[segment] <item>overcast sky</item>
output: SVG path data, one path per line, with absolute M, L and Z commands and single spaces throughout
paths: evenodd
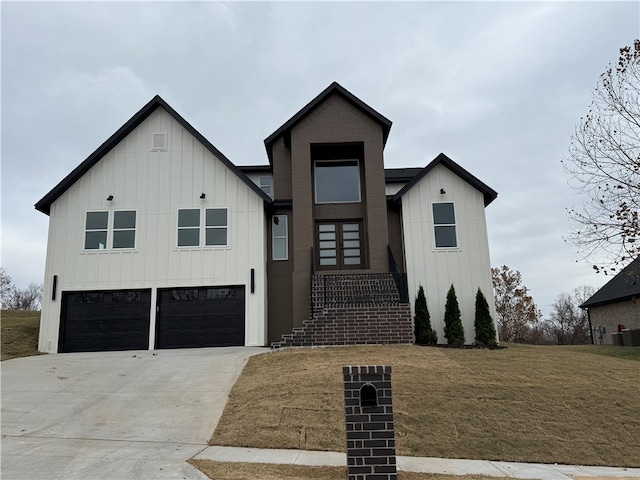
M 640 36 L 640 2 L 567 2 L 259 3 L 75 2 L 49 3 L 1 2 L 2 58 L 2 263 L 18 286 L 43 282 L 48 219 L 32 206 L 155 95 L 159 94 L 236 165 L 268 163 L 262 141 L 334 80 L 393 122 L 385 153 L 385 167 L 424 166 L 442 151 L 500 193 L 487 210 L 492 266 L 506 265 L 520 271 L 538 306 L 547 314 L 555 296 L 584 284 L 600 288 L 609 278 L 594 273 L 563 240 L 569 229 L 565 209 L 582 201 L 568 186 L 560 161 L 568 148 L 570 132 L 588 107 L 593 87 L 608 63 L 617 61 L 618 50 Z

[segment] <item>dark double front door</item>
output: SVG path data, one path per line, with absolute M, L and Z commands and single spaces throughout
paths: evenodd
M 363 231 L 361 222 L 357 221 L 345 221 L 341 222 L 319 222 L 316 226 L 317 256 L 316 266 L 320 269 L 333 270 L 358 269 L 364 267 Z

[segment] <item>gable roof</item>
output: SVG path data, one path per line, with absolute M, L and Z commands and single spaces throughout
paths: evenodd
M 579 307 L 584 308 L 592 307 L 630 299 L 636 297 L 640 297 L 640 257 L 638 257 L 622 270 L 592 296 Z
M 292 129 L 332 94 L 336 94 L 340 96 L 363 113 L 368 116 L 381 126 L 383 131 L 383 146 L 386 142 L 392 123 L 392 122 L 356 97 L 336 82 L 334 82 L 312 100 L 266 139 L 264 141 L 270 163 L 272 163 L 272 148 L 273 144 L 279 137 L 284 136 L 286 142 L 290 137 L 290 133 Z
M 48 215 L 50 214 L 50 206 L 110 151 L 154 112 L 157 108 L 162 108 L 170 114 L 175 120 L 201 143 L 208 150 L 267 203 L 271 203 L 270 197 L 266 194 L 226 157 L 157 94 L 129 120 L 90 155 L 40 200 L 34 205 L 37 210 Z
M 415 175 L 412 180 L 407 183 L 404 187 L 393 196 L 393 201 L 397 201 L 431 171 L 438 165 L 443 165 L 455 174 L 475 188 L 483 194 L 485 207 L 497 198 L 497 192 L 492 189 L 448 157 L 444 153 L 440 153 L 435 159 L 422 169 L 422 171 Z

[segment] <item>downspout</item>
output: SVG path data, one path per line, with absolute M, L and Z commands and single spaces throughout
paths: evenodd
M 593 330 L 590 317 L 590 309 L 586 307 L 588 320 L 589 325 L 589 329 L 591 341 L 592 346 L 594 343 Z

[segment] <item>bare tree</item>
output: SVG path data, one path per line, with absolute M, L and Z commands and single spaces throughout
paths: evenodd
M 599 78 L 588 113 L 580 119 L 572 136 L 568 152 L 562 163 L 571 177 L 570 185 L 587 196 L 583 207 L 569 209 L 569 216 L 575 226 L 567 240 L 575 245 L 586 260 L 593 260 L 595 271 L 614 272 L 640 254 L 640 224 L 639 220 L 640 196 L 640 40 L 635 40 L 633 46 L 621 48 L 617 66 L 610 65 Z
M 32 282 L 26 289 L 20 289 L 15 286 L 11 278 L 4 268 L 0 268 L 0 301 L 3 309 L 8 310 L 29 310 L 33 311 L 41 309 L 43 290 L 43 286 Z
M 498 336 L 501 341 L 527 343 L 532 326 L 539 322 L 541 315 L 526 287 L 522 283 L 522 277 L 519 271 L 515 271 L 504 265 L 500 268 L 492 268 L 492 276 L 498 327 Z
M 9 309 L 8 305 L 15 294 L 16 288 L 13 283 L 12 279 L 8 274 L 5 269 L 0 267 L 0 302 L 2 306 L 2 309 Z
M 591 338 L 587 312 L 579 307 L 583 303 L 595 293 L 595 288 L 586 285 L 575 289 L 570 294 L 564 293 L 560 294 L 553 303 L 550 317 L 546 322 L 549 332 L 554 338 L 557 344 L 564 345 L 584 344 L 591 343 Z

